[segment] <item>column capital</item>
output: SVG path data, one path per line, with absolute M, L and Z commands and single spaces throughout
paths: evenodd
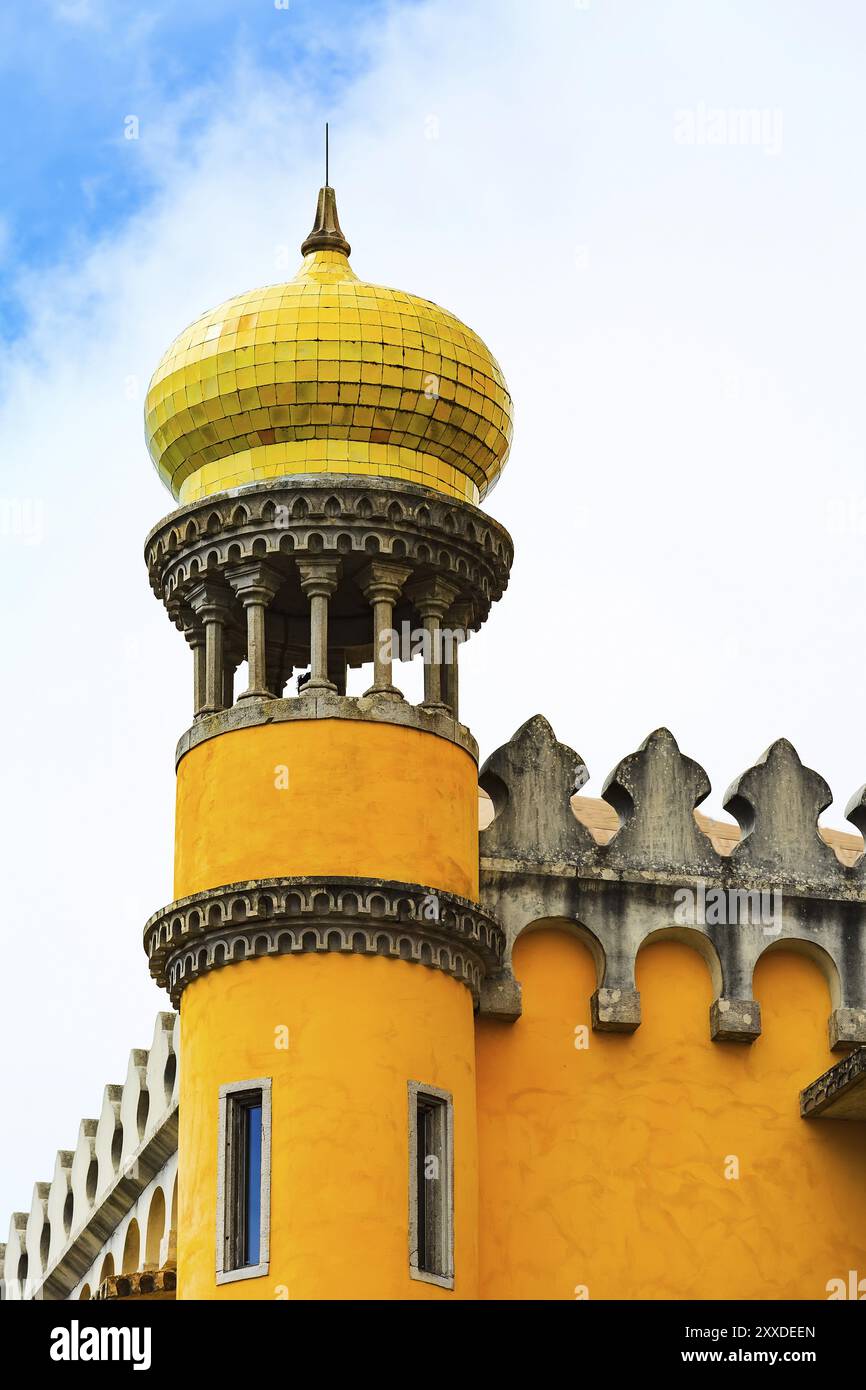
M 434 576 L 416 583 L 409 587 L 407 594 L 423 618 L 432 617 L 441 619 L 458 598 L 461 591 L 456 585 L 438 576 Z
M 246 607 L 254 603 L 269 604 L 284 582 L 282 576 L 264 561 L 256 560 L 231 567 L 226 572 L 226 576 L 237 598 Z
M 448 622 L 453 622 L 468 635 L 472 617 L 472 603 L 470 599 L 460 598 L 450 606 L 447 615 Z
M 371 604 L 379 600 L 386 600 L 395 603 L 400 596 L 404 586 L 412 571 L 410 567 L 393 561 L 376 559 L 369 564 L 356 575 L 356 582 L 364 595 Z
M 337 588 L 341 572 L 341 560 L 328 557 L 308 557 L 298 561 L 301 589 L 308 598 L 319 597 L 329 598 Z
M 188 617 L 181 625 L 181 629 L 184 637 L 188 645 L 194 650 L 205 643 L 205 631 L 202 622 Z
M 214 621 L 225 622 L 231 614 L 231 591 L 223 583 L 213 580 L 204 580 L 192 590 L 188 596 L 188 602 L 198 620 L 202 622 Z

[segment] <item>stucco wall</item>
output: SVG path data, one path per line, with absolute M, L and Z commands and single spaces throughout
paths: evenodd
M 252 878 L 319 874 L 367 876 L 435 886 L 475 900 L 478 895 L 477 769 L 473 758 L 462 748 L 430 734 L 393 725 L 321 719 L 261 726 L 225 734 L 191 750 L 179 763 L 177 785 L 175 897 Z
M 445 974 L 399 960 L 354 956 L 308 954 L 295 957 L 272 957 L 236 964 L 192 982 L 182 998 L 184 1064 L 181 1078 L 178 1297 L 186 1299 L 448 1298 L 477 1297 L 477 1155 L 472 998 L 467 988 Z M 223 1083 L 272 1077 L 272 1133 L 270 1267 L 266 1276 L 216 1286 L 214 1270 L 219 1088 Z M 454 1102 L 455 1222 L 455 1293 L 410 1279 L 408 1269 L 408 1082 L 412 1079 L 452 1092 Z M 279 1026 L 287 1028 L 288 1047 L 275 1046 Z
M 512 1025 L 479 1019 L 477 1037 L 481 1198 L 481 1298 L 574 1299 L 585 1286 L 591 1299 L 683 1298 L 826 1299 L 826 1281 L 866 1267 L 866 1124 L 801 1120 L 797 1093 L 836 1060 L 827 1043 L 828 986 L 815 963 L 794 952 L 775 949 L 761 958 L 755 974 L 755 993 L 763 1012 L 763 1034 L 751 1045 L 710 1042 L 706 1020 L 713 991 L 707 966 L 697 953 L 681 943 L 657 942 L 641 950 L 636 967 L 644 1020 L 634 1034 L 591 1033 L 589 1000 L 597 981 L 588 948 L 566 930 L 532 930 L 517 940 L 514 972 L 523 985 L 524 1015 Z M 589 1047 L 575 1048 L 575 1028 L 585 1024 Z

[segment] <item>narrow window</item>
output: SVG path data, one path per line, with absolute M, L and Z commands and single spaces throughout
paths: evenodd
M 269 1258 L 270 1156 L 270 1115 L 271 1081 L 266 1078 L 222 1086 L 219 1095 L 219 1146 L 216 1277 L 218 1284 L 267 1274 Z
M 454 1287 L 453 1242 L 453 1103 L 450 1093 L 416 1082 L 409 1082 L 409 1251 L 410 1276 L 448 1288 Z
M 260 1259 L 261 1209 L 261 1163 L 262 1107 L 260 1093 L 255 1099 L 237 1106 L 238 1131 L 237 1145 L 238 1178 L 237 1185 L 239 1200 L 238 1223 L 240 1265 L 257 1265 Z

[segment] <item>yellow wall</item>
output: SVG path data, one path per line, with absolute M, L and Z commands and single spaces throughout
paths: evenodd
M 472 998 L 467 989 L 444 973 L 402 961 L 373 957 L 309 954 L 263 958 L 230 966 L 194 981 L 183 994 L 179 1156 L 178 1298 L 189 1299 L 275 1299 L 286 1288 L 290 1298 L 452 1299 L 477 1297 L 477 1158 Z M 217 1287 L 214 1278 L 219 1085 L 264 1076 L 272 1077 L 271 1259 L 269 1275 Z M 408 1080 L 420 1081 L 451 1091 L 454 1100 L 456 1284 L 452 1292 L 408 1278 Z M 289 1050 L 274 1047 L 276 1027 L 289 1027 Z
M 404 961 L 348 954 L 301 954 L 256 959 L 204 975 L 186 988 L 181 1001 L 183 1060 L 180 1096 L 178 1298 L 273 1299 L 286 1289 L 290 1298 L 432 1298 L 477 1297 L 477 1155 L 473 1005 L 469 989 L 442 972 Z M 389 725 L 326 720 L 276 724 L 223 734 L 188 753 L 178 767 L 175 896 L 252 878 L 316 874 L 405 880 L 477 898 L 477 767 L 468 753 L 433 735 Z M 272 1077 L 271 1260 L 268 1276 L 217 1286 L 214 1277 L 219 1086 L 225 1083 Z M 410 1279 L 408 1245 L 408 1083 L 411 1079 L 452 1092 L 454 1101 L 456 1286 L 453 1292 Z M 275 1046 L 288 1028 L 289 1050 Z
M 637 958 L 637 984 L 642 994 L 643 1022 L 634 1035 L 591 1034 L 588 1050 L 575 1049 L 575 1026 L 590 1023 L 589 998 L 597 983 L 589 952 L 575 937 L 558 928 L 524 935 L 514 950 L 515 974 L 523 984 L 524 1015 L 514 1026 L 481 1019 L 478 1024 L 481 1298 L 572 1299 L 578 1286 L 587 1286 L 590 1299 L 683 1298 L 822 1299 L 828 1280 L 866 1269 L 866 1124 L 800 1120 L 798 1092 L 836 1060 L 827 1045 L 828 989 L 815 963 L 789 951 L 765 954 L 755 973 L 755 995 L 762 1005 L 764 1034 L 752 1046 L 710 1043 L 707 1016 L 712 994 L 707 967 L 695 951 L 675 942 L 652 943 Z M 728 1156 L 739 1158 L 740 1178 L 725 1180 Z
M 478 895 L 477 768 L 470 754 L 437 736 L 393 725 L 337 720 L 311 720 L 271 724 L 223 734 L 196 747 L 182 759 L 177 773 L 175 897 L 251 878 L 325 874 L 388 878 L 441 888 L 475 900 Z M 287 790 L 277 785 L 288 776 Z

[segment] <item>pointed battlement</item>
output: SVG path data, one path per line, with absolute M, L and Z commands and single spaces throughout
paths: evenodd
M 547 721 L 536 715 L 486 761 L 479 780 L 493 801 L 494 819 L 480 834 L 482 899 L 504 922 L 510 953 L 519 934 L 538 921 L 565 919 L 582 932 L 596 959 L 599 986 L 593 1001 L 593 1024 L 599 1031 L 633 1031 L 640 1024 L 640 1000 L 635 985 L 635 960 L 642 946 L 654 938 L 688 939 L 706 958 L 717 986 L 709 1023 L 713 1040 L 751 1042 L 761 1033 L 760 1004 L 753 996 L 752 978 L 757 961 L 767 949 L 785 942 L 808 953 L 822 966 L 834 1005 L 829 1020 L 830 1046 L 837 1051 L 866 1042 L 866 857 L 837 853 L 817 825 L 820 814 L 832 803 L 832 790 L 818 773 L 804 766 L 791 743 L 781 738 L 729 786 L 724 805 L 740 826 L 728 853 L 722 854 L 695 814 L 712 790 L 705 770 L 681 751 L 669 730 L 658 729 L 608 775 L 601 794 L 619 819 L 613 833 L 595 837 L 575 814 L 574 791 L 587 778 L 583 761 L 568 745 L 559 743 Z M 521 991 L 507 963 L 488 987 L 484 1007 L 497 1017 L 518 1017 Z M 848 818 L 861 830 L 866 826 L 866 790 L 860 788 L 847 807 Z

